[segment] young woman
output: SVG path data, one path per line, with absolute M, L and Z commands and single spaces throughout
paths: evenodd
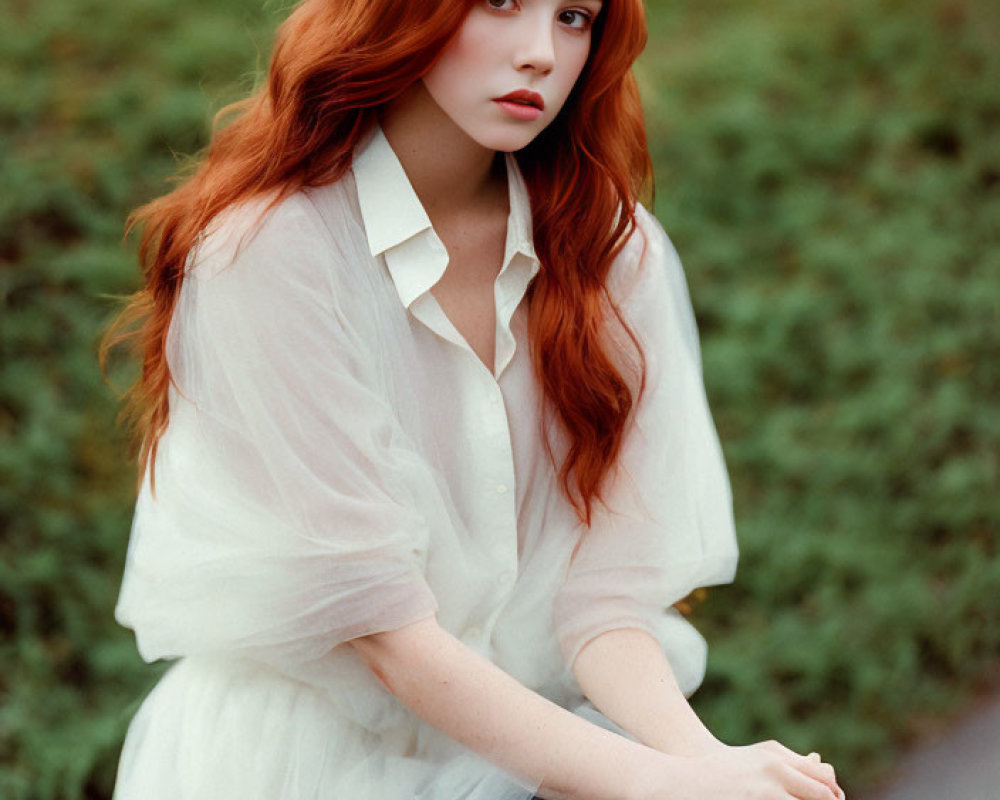
M 697 586 L 731 581 L 737 559 L 729 484 L 702 386 L 697 336 L 681 267 L 665 232 L 636 199 L 650 180 L 650 165 L 631 65 L 646 39 L 641 0 L 306 0 L 280 29 L 267 88 L 238 107 L 189 181 L 137 212 L 146 284 L 107 343 L 135 336 L 144 365 L 131 400 L 142 444 L 142 480 L 116 618 L 134 630 L 144 659 L 178 659 L 137 711 L 122 752 L 117 800 L 482 800 L 726 800 L 843 797 L 830 766 L 772 742 L 729 748 L 708 733 L 685 701 L 704 677 L 705 641 L 671 606 Z

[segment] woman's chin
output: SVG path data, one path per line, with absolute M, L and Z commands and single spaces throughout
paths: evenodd
M 520 129 L 512 127 L 505 130 L 505 126 L 494 129 L 474 137 L 479 144 L 493 150 L 505 152 L 514 152 L 527 146 L 535 139 L 540 132 L 539 127 L 523 125 Z

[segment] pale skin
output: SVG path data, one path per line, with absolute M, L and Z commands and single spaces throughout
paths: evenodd
M 495 153 L 483 149 L 450 124 L 444 125 L 443 114 L 419 83 L 382 118 L 383 131 L 400 160 L 437 233 L 448 251 L 449 262 L 444 274 L 431 291 L 446 314 L 490 372 L 494 369 L 495 308 L 493 286 L 503 260 L 508 210 L 507 183 L 504 173 L 496 169 Z M 439 131 L 424 138 L 423 131 Z
M 589 641 L 571 666 L 579 686 L 595 707 L 639 740 L 631 740 L 582 719 L 526 687 L 445 630 L 431 617 L 397 629 L 352 640 L 353 647 L 394 696 L 416 715 L 513 774 L 540 785 L 538 795 L 553 800 L 844 800 L 832 767 L 813 754 L 802 756 L 773 741 L 742 747 L 726 746 L 712 735 L 690 707 L 658 642 L 647 631 L 631 628 L 609 631 Z M 526 145 L 549 120 L 518 128 L 502 117 L 481 117 L 475 101 L 442 108 L 440 94 L 456 76 L 444 71 L 416 84 L 383 113 L 381 125 L 450 256 L 446 272 L 431 292 L 482 363 L 493 373 L 495 324 L 494 283 L 502 263 L 508 210 L 506 177 L 498 166 L 497 150 Z M 568 3 L 557 0 L 510 0 L 475 9 L 461 34 L 477 62 L 456 47 L 453 62 L 488 86 L 482 106 L 490 111 L 490 90 L 537 89 L 546 95 L 546 117 L 554 116 L 585 60 L 589 40 L 568 11 L 600 12 L 599 0 Z

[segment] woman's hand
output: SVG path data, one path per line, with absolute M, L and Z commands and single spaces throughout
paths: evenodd
M 725 746 L 712 754 L 674 759 L 674 768 L 641 778 L 642 784 L 637 793 L 638 800 L 845 800 L 845 795 L 837 783 L 832 766 L 822 762 L 818 754 L 802 756 L 773 740 L 747 746 Z

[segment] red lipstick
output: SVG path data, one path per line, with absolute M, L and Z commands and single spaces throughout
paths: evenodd
M 541 114 L 544 108 L 544 101 L 541 95 L 536 92 L 524 89 L 519 89 L 493 100 L 508 114 L 520 120 L 534 120 Z

